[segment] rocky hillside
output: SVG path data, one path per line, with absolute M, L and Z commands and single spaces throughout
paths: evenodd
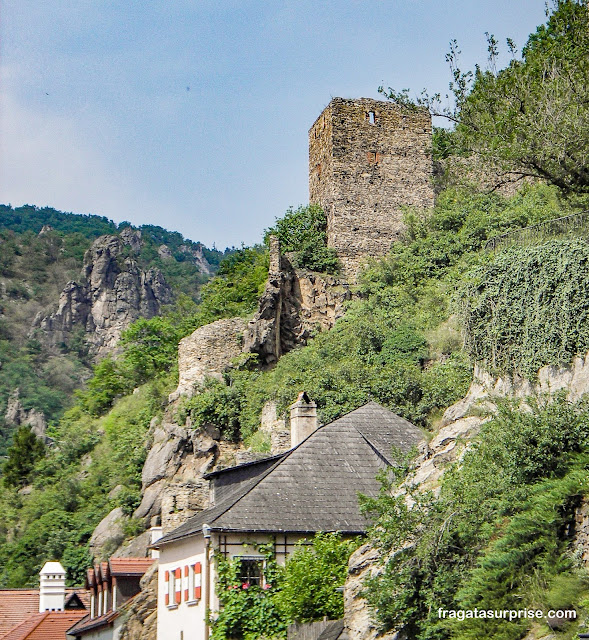
M 0 456 L 5 450 L 13 429 L 20 424 L 45 425 L 59 417 L 71 402 L 72 394 L 91 374 L 91 364 L 108 353 L 114 353 L 122 333 L 134 320 L 156 316 L 182 293 L 197 300 L 201 286 L 217 268 L 222 254 L 159 227 L 147 226 L 137 230 L 125 223 L 119 227 L 104 217 L 67 214 L 46 208 L 0 206 L 0 431 Z M 9 397 L 17 397 L 19 403 L 16 411 L 14 402 L 9 406 Z

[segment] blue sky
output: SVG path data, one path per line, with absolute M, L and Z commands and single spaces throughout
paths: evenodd
M 15 206 L 27 203 L 81 213 L 93 213 L 136 224 L 157 224 L 218 248 L 258 242 L 266 228 L 291 205 L 307 203 L 307 130 L 332 97 L 377 97 L 379 85 L 446 92 L 450 76 L 444 58 L 450 38 L 458 38 L 464 69 L 486 59 L 485 30 L 493 33 L 502 43 L 511 36 L 521 48 L 530 32 L 544 20 L 544 0 L 437 0 L 274 0 L 1 0 L 0 11 L 0 202 Z

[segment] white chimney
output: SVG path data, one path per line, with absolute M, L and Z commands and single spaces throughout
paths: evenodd
M 66 572 L 60 562 L 47 562 L 43 567 L 40 573 L 40 591 L 39 612 L 52 611 L 63 611 L 65 602 L 65 582 Z
M 150 544 L 152 545 L 156 543 L 163 535 L 163 529 L 161 525 L 151 526 L 150 530 Z M 151 549 L 150 554 L 152 558 L 159 558 L 159 549 Z
M 299 395 L 296 402 L 290 408 L 291 447 L 295 447 L 317 429 L 317 405 L 311 401 L 307 393 L 303 391 Z

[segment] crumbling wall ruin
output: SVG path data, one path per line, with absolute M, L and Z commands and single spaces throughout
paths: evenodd
M 263 366 L 272 365 L 284 354 L 296 347 L 304 344 L 315 332 L 331 329 L 338 318 L 344 315 L 346 302 L 353 298 L 353 289 L 345 282 L 334 276 L 296 269 L 292 265 L 287 256 L 281 256 L 278 238 L 272 235 L 270 243 L 270 266 L 268 282 L 259 303 L 258 310 L 244 332 L 243 352 L 257 353 Z

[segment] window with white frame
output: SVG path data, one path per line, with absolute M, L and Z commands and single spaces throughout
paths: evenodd
M 187 567 L 186 568 L 187 576 L 186 597 L 186 601 L 190 604 L 196 603 L 201 599 L 202 589 L 202 566 L 200 562 L 196 562 Z
M 182 577 L 181 568 L 166 571 L 165 576 L 166 585 L 165 604 L 170 608 L 176 608 L 181 602 Z

